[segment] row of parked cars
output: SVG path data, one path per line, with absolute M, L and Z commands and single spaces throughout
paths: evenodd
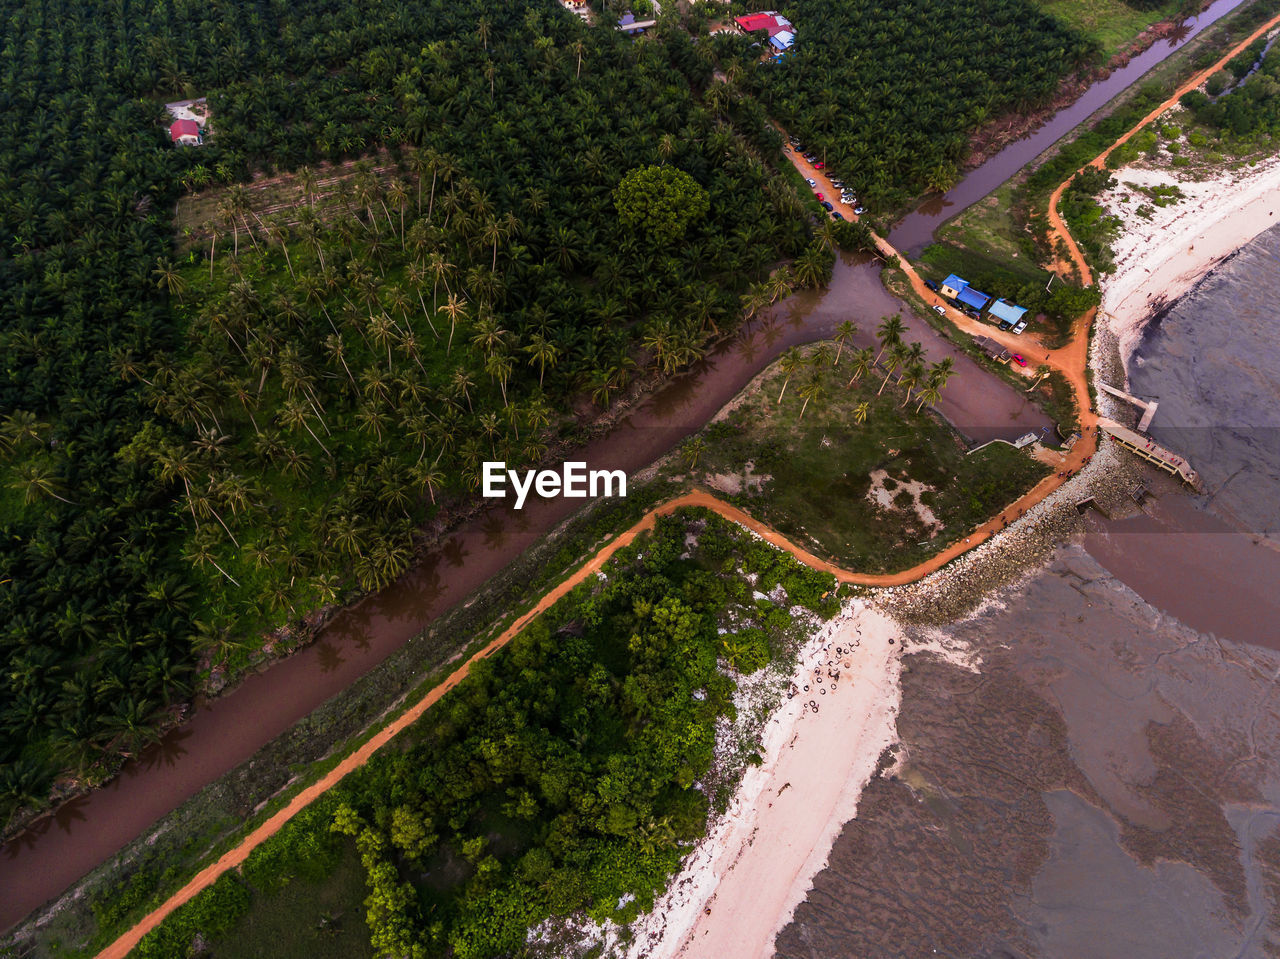
M 833 178 L 831 182 L 833 186 L 841 191 L 840 201 L 853 207 L 855 215 L 860 215 L 865 212 L 865 208 L 859 205 L 853 192 L 840 181 Z M 825 163 L 818 158 L 816 154 L 805 152 L 797 137 L 791 136 L 789 140 L 792 149 L 800 155 L 817 170 L 825 169 Z M 820 192 L 816 192 L 817 184 L 816 180 L 812 178 L 806 178 L 806 182 L 810 187 L 815 189 L 815 195 L 824 208 L 836 219 L 844 219 L 843 215 L 834 209 L 833 204 Z

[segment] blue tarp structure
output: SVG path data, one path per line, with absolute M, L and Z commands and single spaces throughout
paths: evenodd
M 959 293 L 956 299 L 960 302 L 979 310 L 983 309 L 992 298 L 966 285 Z
M 770 37 L 769 43 L 776 49 L 783 52 L 795 43 L 795 35 L 788 31 L 782 31 Z
M 968 282 L 954 274 L 949 274 L 943 281 L 941 285 L 943 287 L 957 290 L 961 290 L 968 286 Z
M 1012 326 L 1017 324 L 1028 310 L 1019 306 L 1009 304 L 1001 299 L 997 299 L 990 308 L 989 315 L 1004 324 Z

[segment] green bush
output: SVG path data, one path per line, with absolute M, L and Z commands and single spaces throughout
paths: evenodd
M 164 923 L 143 938 L 132 955 L 140 959 L 179 959 L 186 956 L 197 934 L 207 941 L 214 940 L 232 928 L 238 919 L 248 911 L 251 901 L 251 894 L 234 873 L 226 873 L 211 886 L 174 912 Z

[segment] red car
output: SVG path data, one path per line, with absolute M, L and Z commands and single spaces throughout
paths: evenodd
M 824 201 L 825 198 L 823 193 L 817 192 L 815 194 L 818 201 Z
M 1026 367 L 1027 363 L 1023 356 L 1015 353 L 1016 354 L 1012 354 L 1012 360 L 1022 367 Z
M 814 162 L 813 166 L 815 170 L 820 170 L 824 169 L 825 165 L 824 161 L 819 161 L 815 163 Z

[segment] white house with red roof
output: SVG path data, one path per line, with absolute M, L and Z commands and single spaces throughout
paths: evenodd
M 200 145 L 202 141 L 202 131 L 198 122 L 193 119 L 178 119 L 171 124 L 169 130 L 171 140 L 174 145 L 189 146 Z

